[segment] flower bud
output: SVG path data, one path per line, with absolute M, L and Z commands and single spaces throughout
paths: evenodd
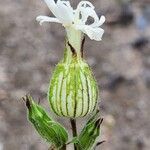
M 82 117 L 92 112 L 96 108 L 98 96 L 98 90 L 96 82 L 88 65 L 80 56 L 82 56 L 75 51 L 71 45 L 67 44 L 70 46 L 70 50 L 67 46 L 67 50 L 66 50 L 64 59 L 57 65 L 52 76 L 48 94 L 48 99 L 49 99 L 52 110 L 59 116 L 63 116 L 72 118 L 81 117 Z
M 26 98 L 22 98 L 26 101 L 26 105 L 28 109 L 28 118 L 29 120 L 37 131 L 41 136 L 44 139 L 48 142 L 52 144 L 55 148 L 60 149 L 65 145 L 68 139 L 68 135 L 67 132 L 63 126 L 62 126 L 58 123 L 53 120 L 48 116 L 43 108 L 39 105 L 34 102 L 30 96 L 26 96 Z

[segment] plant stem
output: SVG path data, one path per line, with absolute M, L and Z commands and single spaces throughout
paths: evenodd
M 57 150 L 57 148 L 56 148 L 53 146 L 52 146 L 47 150 Z M 66 145 L 65 145 L 59 150 L 66 150 Z
M 66 150 L 66 145 L 64 145 L 61 150 Z
M 77 133 L 76 120 L 74 119 L 70 119 L 72 130 L 73 137 L 77 137 Z M 77 148 L 75 144 L 74 145 L 74 150 L 77 150 Z

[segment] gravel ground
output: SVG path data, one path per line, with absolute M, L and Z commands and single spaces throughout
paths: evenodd
M 92 41 L 86 38 L 85 47 L 85 58 L 92 68 L 100 88 L 100 104 L 101 114 L 104 119 L 100 140 L 107 140 L 101 147 L 102 150 L 150 150 L 150 103 L 149 99 L 150 79 L 150 18 L 150 4 L 148 0 L 137 0 L 130 3 L 122 3 L 118 0 L 95 0 L 93 2 L 96 7 L 97 13 L 106 15 L 107 21 L 103 28 L 105 29 L 105 34 L 102 42 L 98 42 Z M 55 66 L 63 55 L 64 39 L 65 34 L 63 29 L 60 25 L 54 24 L 45 24 L 41 26 L 35 21 L 35 17 L 40 14 L 49 15 L 50 13 L 43 1 L 37 0 L 4 0 L 0 2 L 0 150 L 48 150 L 48 144 L 41 140 L 26 118 L 26 108 L 20 98 L 26 94 L 29 93 L 37 99 L 41 99 L 41 104 L 49 111 L 48 103 L 46 99 L 46 95 L 49 79 Z M 63 118 L 56 118 L 69 129 L 68 121 Z M 78 1 L 71 0 L 72 4 L 77 5 Z M 78 126 L 82 126 L 80 122 L 84 122 L 82 118 L 78 122 Z

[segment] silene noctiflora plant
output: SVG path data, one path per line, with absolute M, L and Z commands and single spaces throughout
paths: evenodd
M 100 27 L 105 21 L 104 15 L 99 18 L 94 9 L 95 9 L 93 5 L 88 1 L 81 1 L 78 5 L 76 9 L 72 8 L 69 1 L 65 1 L 57 0 L 57 3 L 53 0 L 44 0 L 47 5 L 55 17 L 42 16 L 38 16 L 36 19 L 41 25 L 45 22 L 54 22 L 62 24 L 63 27 L 65 27 L 66 33 L 64 56 L 61 61 L 57 65 L 51 79 L 48 91 L 48 98 L 52 111 L 57 115 L 62 117 L 66 117 L 71 119 L 73 129 L 74 137 L 72 140 L 68 141 L 68 132 L 63 126 L 52 119 L 39 104 L 35 103 L 31 96 L 27 96 L 23 98 L 26 102 L 26 105 L 28 109 L 28 120 L 32 123 L 34 127 L 41 136 L 43 138 L 52 145 L 50 149 L 66 149 L 68 143 L 74 143 L 74 149 L 79 150 L 90 150 L 94 149 L 96 139 L 99 135 L 100 127 L 102 120 L 97 116 L 98 112 L 94 113 L 94 114 L 88 121 L 85 126 L 81 131 L 80 135 L 77 135 L 75 127 L 75 118 L 79 117 L 83 117 L 97 110 L 98 93 L 98 88 L 97 83 L 89 66 L 86 62 L 83 57 L 83 47 L 85 39 L 85 33 L 91 40 L 101 41 L 102 36 L 105 31 Z M 89 18 L 93 18 L 93 21 L 90 25 L 88 22 Z

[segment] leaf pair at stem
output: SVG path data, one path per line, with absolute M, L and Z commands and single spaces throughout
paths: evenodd
M 47 142 L 51 144 L 51 149 L 56 150 L 66 150 L 66 148 L 68 140 L 68 133 L 66 129 L 61 125 L 57 122 L 55 121 L 51 118 L 49 116 L 46 112 L 39 104 L 35 103 L 31 96 L 27 96 L 22 99 L 26 102 L 26 104 L 28 112 L 28 118 L 30 122 L 31 122 L 33 126 L 42 138 L 46 140 Z M 100 126 L 103 120 L 104 119 L 98 118 L 99 111 L 97 111 L 88 121 L 85 125 L 80 134 L 76 137 L 70 142 L 68 143 L 74 143 L 75 145 L 76 150 L 93 150 L 95 145 L 94 145 L 96 140 L 100 133 Z

